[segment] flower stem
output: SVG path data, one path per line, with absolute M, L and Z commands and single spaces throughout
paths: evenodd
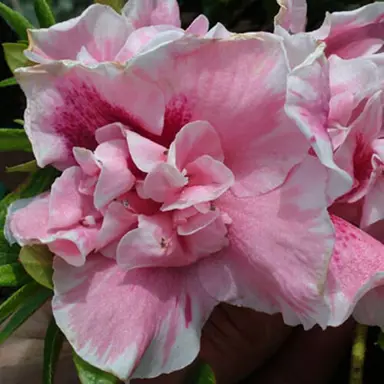
M 364 365 L 366 350 L 366 346 L 368 330 L 368 326 L 360 324 L 357 324 L 355 330 L 355 337 L 352 349 L 351 362 L 350 379 L 349 384 L 363 384 Z

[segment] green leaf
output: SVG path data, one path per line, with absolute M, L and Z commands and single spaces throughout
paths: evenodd
M 8 66 L 13 73 L 15 70 L 22 67 L 26 67 L 32 64 L 24 55 L 24 50 L 28 48 L 25 44 L 17 43 L 3 43 L 2 46 L 3 46 L 4 54 Z
M 384 352 L 384 333 L 382 330 L 379 335 L 378 339 L 376 343 Z
M 202 361 L 198 361 L 191 370 L 190 374 L 187 378 L 186 383 L 189 384 L 216 384 L 216 381 L 215 376 L 210 366 Z
M 8 87 L 9 86 L 18 85 L 17 81 L 15 77 L 10 78 L 6 79 L 5 79 L 1 81 L 0 82 L 0 88 Z
M 120 13 L 123 7 L 124 3 L 124 1 L 122 0 L 95 0 L 95 3 L 111 6 L 109 7 L 113 8 L 116 12 Z
M 4 302 L 0 306 L 0 324 L 1 324 L 24 303 L 25 299 L 26 300 L 38 290 L 40 285 L 33 281 L 26 285 L 25 285 L 16 292 Z
M 22 40 L 28 40 L 27 29 L 34 28 L 32 24 L 23 16 L 19 13 L 13 10 L 4 4 L 0 2 L 0 16 L 4 18 L 4 19 L 15 31 Z
M 120 381 L 118 379 L 109 373 L 104 372 L 95 367 L 94 367 L 83 360 L 73 351 L 73 360 L 75 364 L 81 384 L 116 384 Z
M 35 293 L 30 295 L 24 299 L 22 304 L 0 331 L 0 345 L 10 337 L 26 320 L 48 300 L 52 295 L 52 291 L 40 286 Z
M 21 264 L 16 262 L 16 263 L 1 265 L 0 268 L 0 287 L 17 287 L 21 286 L 31 279 L 26 272 Z
M 0 151 L 21 151 L 32 152 L 32 147 L 24 129 L 0 128 Z
M 18 119 L 14 119 L 13 121 L 17 124 L 22 125 L 20 126 L 24 126 L 24 120 Z
M 35 172 L 39 169 L 37 165 L 36 160 L 33 160 L 28 162 L 14 166 L 10 167 L 6 167 L 6 172 L 9 173 L 17 173 L 15 172 L 28 173 Z
M 53 256 L 46 245 L 32 245 L 22 247 L 20 253 L 19 258 L 21 263 L 24 267 L 27 272 L 33 279 L 46 288 L 53 289 L 53 284 L 52 280 L 53 270 L 52 264 L 53 260 Z
M 55 24 L 55 19 L 52 10 L 50 6 L 46 0 L 35 0 L 34 6 L 35 8 L 35 12 L 41 28 L 47 28 Z
M 17 263 L 20 250 L 20 247 L 16 244 L 15 244 L 11 246 L 7 243 L 3 242 L 0 239 L 0 267 L 1 265 Z
M 64 336 L 56 324 L 55 320 L 52 317 L 52 319 L 46 333 L 44 347 L 44 353 L 43 376 L 43 384 L 54 384 L 55 369 L 57 364 L 64 340 Z

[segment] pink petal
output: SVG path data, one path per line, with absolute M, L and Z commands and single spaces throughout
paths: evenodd
M 173 196 L 170 193 L 165 200 L 161 211 L 168 211 L 178 209 L 184 209 L 202 203 L 215 200 L 233 186 L 235 181 L 232 172 L 221 162 L 216 160 L 209 156 L 205 155 L 191 163 L 185 168 L 188 180 L 188 184 L 181 190 Z
M 232 33 L 227 30 L 224 25 L 220 23 L 216 23 L 216 25 L 209 30 L 204 37 L 206 38 L 215 39 L 224 39 L 228 38 L 232 36 Z
M 212 223 L 220 216 L 220 212 L 216 209 L 214 209 L 204 214 L 197 212 L 193 208 L 189 208 L 194 210 L 196 213 L 188 217 L 183 220 L 180 220 L 178 213 L 182 213 L 188 209 L 180 211 L 176 211 L 174 214 L 174 219 L 178 225 L 177 226 L 177 233 L 181 236 L 189 236 L 200 231 Z
M 298 131 L 296 126 L 286 115 L 284 109 L 288 68 L 280 37 L 264 34 L 257 38 L 252 36 L 242 39 L 224 40 L 196 39 L 190 36 L 175 41 L 146 54 L 135 59 L 131 66 L 141 65 L 141 72 L 143 76 L 151 78 L 162 89 L 167 102 L 163 133 L 159 140 L 162 145 L 166 146 L 173 142 L 175 136 L 186 123 L 202 120 L 209 122 L 218 134 L 225 157 L 225 164 L 234 174 L 237 183 L 233 187 L 236 194 L 240 196 L 249 196 L 258 193 L 265 193 L 279 186 L 286 178 L 292 167 L 300 162 L 308 151 L 309 145 L 305 139 Z
M 128 144 L 130 154 L 135 165 L 142 171 L 147 173 L 154 169 L 157 165 L 166 162 L 168 150 L 164 147 L 132 131 L 127 131 L 126 136 Z
M 275 24 L 281 26 L 287 30 L 294 33 L 302 32 L 305 30 L 307 9 L 307 4 L 306 0 L 277 0 L 280 6 L 280 10 L 278 14 L 275 18 Z
M 139 131 L 145 130 L 154 133 L 161 133 L 163 122 L 163 98 L 154 87 L 138 94 L 137 90 L 148 88 L 148 84 L 131 73 L 112 63 L 101 65 L 91 70 L 81 66 L 65 64 L 65 62 L 58 62 L 39 67 L 21 68 L 17 75 L 19 81 L 27 97 L 27 108 L 25 116 L 25 129 L 32 143 L 35 156 L 40 166 L 52 164 L 59 168 L 63 169 L 75 163 L 72 152 L 73 147 L 80 147 L 94 150 L 97 145 L 95 134 L 96 129 L 103 127 L 111 123 L 119 122 Z M 149 114 L 147 105 L 151 105 Z
M 184 368 L 192 362 L 199 353 L 201 329 L 216 304 L 203 290 L 198 280 L 195 268 L 171 268 L 141 269 L 129 272 L 122 271 L 115 262 L 98 255 L 93 255 L 82 268 L 74 268 L 56 258 L 54 265 L 55 271 L 54 276 L 55 294 L 52 305 L 55 318 L 57 323 L 77 353 L 91 364 L 101 369 L 112 373 L 124 381 L 130 378 L 150 378 Z
M 374 224 L 384 219 L 384 206 L 383 202 L 384 192 L 384 180 L 382 175 L 379 175 L 372 186 L 369 192 L 365 197 L 363 201 L 363 207 L 361 220 L 360 224 L 361 228 L 365 229 Z
M 305 62 L 294 69 L 288 76 L 288 86 L 286 106 L 287 114 L 296 122 L 298 127 L 308 139 L 321 162 L 330 169 L 330 173 L 329 184 L 327 193 L 330 204 L 336 199 L 347 192 L 352 187 L 352 180 L 351 176 L 336 164 L 333 157 L 333 148 L 330 136 L 327 131 L 328 126 L 329 104 L 330 97 L 328 65 L 322 52 L 322 48 L 320 46 L 317 52 Z
M 186 30 L 187 33 L 194 34 L 198 36 L 205 36 L 209 29 L 209 21 L 207 17 L 205 15 L 201 14 L 201 15 L 197 16 L 189 26 Z
M 334 54 L 345 59 L 349 59 L 378 52 L 383 46 L 384 42 L 383 38 L 384 18 L 384 4 L 380 2 L 376 2 L 357 9 L 352 11 L 338 12 L 327 14 L 326 18 L 320 29 L 311 33 L 316 39 L 325 41 L 327 46 L 327 56 Z
M 306 161 L 296 168 L 282 186 L 267 194 L 251 198 L 238 198 L 229 192 L 216 201 L 218 208 L 228 214 L 232 221 L 228 228 L 229 248 L 203 261 L 200 265 L 199 273 L 203 286 L 213 297 L 236 305 L 249 307 L 262 312 L 270 313 L 282 312 L 285 322 L 290 325 L 303 324 L 306 329 L 312 326 L 317 322 L 324 325 L 327 309 L 323 302 L 322 293 L 327 273 L 327 267 L 333 247 L 333 229 L 326 208 L 325 190 L 327 175 L 326 169 L 314 158 L 309 156 Z
M 86 175 L 93 176 L 97 175 L 100 171 L 100 165 L 98 164 L 92 151 L 89 150 L 84 148 L 74 147 L 73 150 L 73 154 L 76 161 L 79 165 L 81 169 Z
M 219 137 L 212 126 L 207 121 L 195 121 L 184 126 L 177 134 L 174 141 L 170 146 L 168 159 L 171 164 L 176 166 L 179 170 L 183 170 L 188 164 L 193 162 L 200 157 L 204 155 L 208 155 L 214 159 L 222 162 L 224 160 L 224 156 Z
M 129 158 L 128 148 L 125 140 L 115 140 L 100 144 L 95 151 L 95 157 L 101 164 L 101 172 L 96 187 L 94 197 L 94 203 L 96 208 L 99 209 L 103 207 L 114 199 L 127 192 L 132 188 L 135 182 L 135 178 L 128 167 L 127 159 Z
M 144 182 L 143 189 L 144 195 L 148 197 L 157 202 L 164 202 L 169 200 L 173 200 L 178 193 L 188 182 L 187 178 L 174 167 L 165 163 L 160 164 L 153 170 L 148 174 Z
M 333 215 L 332 219 L 336 232 L 336 240 L 335 249 L 329 267 L 325 294 L 330 308 L 330 316 L 329 325 L 336 326 L 341 324 L 355 311 L 355 317 L 362 323 L 383 326 L 383 317 L 381 308 L 384 264 L 384 245 L 352 225 Z
M 93 250 L 99 230 L 99 226 L 96 222 L 94 226 L 83 225 L 79 223 L 65 230 L 51 231 L 48 225 L 49 221 L 49 194 L 44 194 L 36 197 L 32 200 L 28 199 L 28 205 L 23 207 L 23 203 L 17 203 L 17 211 L 11 205 L 8 217 L 6 227 L 11 239 L 16 241 L 21 246 L 38 243 L 47 244 L 51 251 L 62 258 L 68 263 L 75 266 L 79 266 L 84 264 L 86 256 Z
M 122 13 L 136 29 L 147 26 L 164 24 L 179 27 L 181 24 L 178 4 L 176 0 L 130 0 L 123 9 Z
M 122 16 L 118 14 L 109 7 L 97 4 L 94 4 L 87 8 L 81 16 L 55 25 L 47 29 L 29 30 L 30 45 L 29 49 L 25 51 L 26 56 L 31 60 L 40 63 L 45 63 L 54 60 L 79 60 L 84 62 L 85 64 L 109 61 L 114 61 L 116 56 L 132 31 L 132 27 L 128 25 Z
M 96 248 L 98 250 L 103 248 L 117 239 L 120 240 L 122 236 L 129 232 L 132 228 L 137 222 L 137 216 L 125 208 L 122 203 L 118 202 L 112 202 L 108 207 L 105 213 L 103 218 L 103 222 L 97 239 Z
M 98 144 L 101 144 L 107 141 L 122 139 L 125 137 L 125 132 L 127 129 L 125 126 L 120 123 L 114 123 L 107 125 L 96 130 L 95 133 L 95 137 Z

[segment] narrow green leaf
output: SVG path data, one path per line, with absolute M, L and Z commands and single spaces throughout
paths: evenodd
M 32 24 L 21 14 L 13 10 L 4 4 L 0 2 L 0 16 L 4 18 L 4 19 L 15 31 L 19 36 L 23 40 L 28 40 L 27 29 L 34 28 Z
M 12 77 L 12 78 L 5 79 L 1 81 L 0 82 L 0 88 L 9 87 L 9 86 L 18 85 L 16 78 Z
M 22 304 L 19 308 L 4 326 L 0 332 L 0 345 L 10 337 L 26 320 L 48 300 L 52 295 L 52 291 L 49 290 L 43 287 L 39 287 L 39 289 L 33 294 L 24 299 Z
M 25 285 L 16 292 L 4 302 L 0 306 L 0 324 L 1 324 L 24 303 L 25 299 L 26 300 L 38 290 L 40 285 L 33 281 Z
M 21 264 L 16 262 L 17 263 L 7 264 L 0 266 L 0 287 L 17 287 L 21 286 L 31 279 L 26 272 Z
M 9 173 L 17 173 L 15 172 L 28 173 L 35 172 L 38 170 L 38 166 L 37 165 L 36 160 L 32 160 L 32 161 L 21 164 L 14 166 L 10 167 L 6 167 L 6 172 Z
M 95 3 L 111 6 L 109 7 L 113 8 L 116 12 L 120 13 L 124 5 L 124 1 L 122 0 L 95 0 Z
M 53 270 L 52 264 L 53 260 L 53 255 L 49 250 L 47 246 L 41 245 L 33 245 L 29 246 L 25 246 L 21 248 L 20 254 L 19 258 L 21 263 L 24 267 L 27 272 L 35 281 L 49 289 L 53 289 L 53 284 L 52 280 Z
M 189 384 L 216 384 L 216 381 L 215 376 L 210 366 L 207 364 L 201 361 L 197 361 L 191 369 L 189 376 L 187 378 L 186 383 Z
M 23 129 L 0 128 L 0 151 L 22 151 L 31 152 L 32 150 L 31 144 L 24 130 Z
M 44 353 L 43 376 L 43 384 L 54 384 L 55 369 L 57 364 L 64 340 L 64 336 L 56 324 L 55 320 L 52 317 L 52 319 L 46 333 L 44 347 Z
M 15 43 L 3 43 L 2 46 L 3 46 L 4 54 L 8 66 L 13 73 L 16 69 L 29 66 L 32 64 L 24 55 L 24 50 L 28 48 L 25 44 Z
M 18 119 L 14 119 L 13 121 L 17 124 L 22 125 L 20 126 L 24 126 L 24 120 Z
M 368 326 L 361 324 L 356 324 L 355 333 L 355 337 L 352 348 L 351 357 L 351 364 L 349 382 L 351 384 L 364 384 L 364 368 L 367 346 Z
M 55 24 L 55 19 L 52 10 L 50 6 L 46 0 L 35 0 L 34 6 L 35 8 L 35 12 L 41 28 L 47 28 Z
M 73 360 L 75 364 L 81 384 L 116 384 L 120 381 L 118 379 L 109 373 L 104 372 L 95 367 L 94 367 L 83 360 L 73 351 Z

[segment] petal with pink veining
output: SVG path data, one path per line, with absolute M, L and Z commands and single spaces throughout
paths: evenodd
M 201 328 L 217 303 L 203 290 L 198 280 L 195 268 L 142 269 L 126 272 L 113 261 L 98 255 L 92 255 L 84 267 L 74 268 L 56 258 L 54 264 L 54 277 L 55 295 L 53 301 L 53 312 L 57 323 L 78 354 L 89 363 L 101 369 L 112 373 L 124 381 L 130 378 L 150 378 L 180 369 L 190 364 L 199 353 Z
M 115 61 L 116 56 L 123 46 L 133 29 L 122 16 L 117 13 L 110 7 L 98 4 L 93 4 L 84 11 L 80 16 L 61 23 L 56 24 L 47 29 L 36 29 L 29 30 L 30 48 L 24 52 L 30 60 L 40 63 L 45 63 L 54 60 L 78 60 L 86 64 L 92 64 L 100 62 Z
M 213 256 L 204 260 L 200 265 L 199 272 L 202 283 L 206 290 L 219 300 L 269 313 L 282 312 L 285 322 L 291 325 L 302 323 L 306 329 L 317 323 L 326 324 L 327 309 L 323 302 L 322 293 L 326 278 L 329 259 L 332 253 L 334 236 L 332 225 L 326 210 L 327 206 L 325 192 L 327 174 L 326 170 L 315 158 L 308 156 L 307 160 L 297 167 L 281 187 L 262 196 L 240 199 L 228 192 L 216 202 L 217 207 L 228 214 L 232 221 L 228 228 L 229 247 Z
M 25 129 L 31 141 L 36 159 L 40 167 L 50 164 L 63 169 L 75 163 L 72 152 L 73 147 L 82 147 L 93 151 L 97 146 L 95 135 L 96 130 L 111 123 L 119 122 L 129 127 L 160 134 L 162 129 L 164 108 L 162 95 L 153 87 L 149 88 L 147 83 L 137 77 L 130 71 L 113 64 L 105 64 L 91 70 L 79 65 L 57 62 L 42 66 L 20 69 L 17 74 L 18 80 L 27 97 L 27 109 L 25 115 Z M 137 92 L 139 88 L 147 91 Z M 152 105 L 149 111 L 147 105 Z
M 162 90 L 167 103 L 163 133 L 158 141 L 165 146 L 172 143 L 176 135 L 187 123 L 199 120 L 206 121 L 212 125 L 219 137 L 225 158 L 225 164 L 234 174 L 236 181 L 233 189 L 237 195 L 246 196 L 267 192 L 282 184 L 290 170 L 304 158 L 309 146 L 308 142 L 298 131 L 296 126 L 286 115 L 284 109 L 287 75 L 289 70 L 281 39 L 272 34 L 249 34 L 242 39 L 224 40 L 196 39 L 191 36 L 180 39 L 143 56 L 133 59 L 131 67 L 140 66 L 138 70 L 143 76 L 151 78 Z
M 128 22 L 132 24 L 136 29 L 147 26 L 156 25 L 172 25 L 178 27 L 181 25 L 179 10 L 177 0 L 129 0 L 122 11 L 123 15 L 127 18 Z

